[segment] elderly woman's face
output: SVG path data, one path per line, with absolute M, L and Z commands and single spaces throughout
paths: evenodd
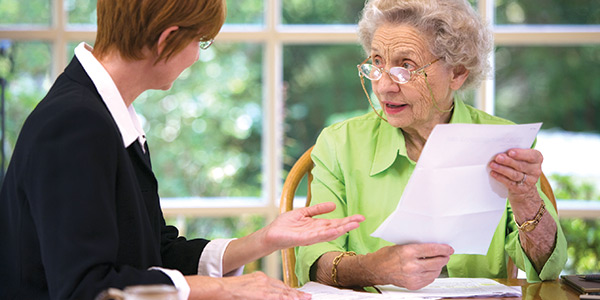
M 406 129 L 432 128 L 435 124 L 443 122 L 448 116 L 436 109 L 431 96 L 432 92 L 440 110 L 447 109 L 452 106 L 452 91 L 451 87 L 452 73 L 450 69 L 446 67 L 441 60 L 423 69 L 427 74 L 427 79 L 431 92 L 426 84 L 424 75 L 418 73 L 412 74 L 411 78 L 406 84 L 399 84 L 391 80 L 388 74 L 384 74 L 381 79 L 372 82 L 373 89 L 378 98 L 389 123 L 394 127 Z M 411 26 L 401 25 L 383 24 L 375 33 L 371 47 L 371 57 L 373 65 L 383 69 L 388 70 L 393 67 L 404 67 L 411 72 L 438 59 L 430 52 L 424 35 Z

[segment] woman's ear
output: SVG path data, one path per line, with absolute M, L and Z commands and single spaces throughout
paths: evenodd
M 178 26 L 171 26 L 164 30 L 159 37 L 157 44 L 157 47 L 158 51 L 157 55 L 160 56 L 166 45 L 166 40 L 170 34 L 172 34 L 176 32 L 179 28 Z
M 453 90 L 457 90 L 463 85 L 469 74 L 469 70 L 464 67 L 463 65 L 459 65 L 459 66 L 454 67 L 452 71 L 452 78 L 450 84 L 450 88 Z

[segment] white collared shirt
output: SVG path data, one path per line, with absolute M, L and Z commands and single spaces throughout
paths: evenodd
M 116 85 L 109 74 L 99 61 L 91 54 L 92 47 L 83 42 L 75 48 L 75 55 L 96 87 L 101 97 L 117 125 L 123 138 L 124 147 L 129 147 L 137 139 L 144 150 L 145 134 L 133 105 L 127 107 Z
M 145 134 L 138 116 L 132 104 L 127 107 L 116 85 L 109 74 L 99 61 L 91 53 L 92 47 L 83 42 L 75 48 L 75 55 L 94 84 L 109 111 L 116 123 L 123 138 L 124 148 L 128 147 L 137 140 L 145 151 L 144 143 L 146 142 Z M 224 253 L 228 245 L 233 239 L 216 239 L 209 242 L 204 249 L 199 261 L 198 271 L 198 275 L 202 275 L 214 277 L 223 277 L 222 264 Z M 182 273 L 176 270 L 172 270 L 158 267 L 154 267 L 150 269 L 157 269 L 162 271 L 170 277 L 174 284 L 180 291 L 179 295 L 180 299 L 188 299 L 190 288 Z M 241 275 L 243 271 L 243 267 L 224 275 L 227 276 L 236 276 Z

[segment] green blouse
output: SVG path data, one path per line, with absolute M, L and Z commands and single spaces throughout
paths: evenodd
M 338 206 L 335 211 L 321 217 L 326 218 L 339 218 L 355 214 L 363 214 L 366 219 L 359 227 L 333 241 L 297 248 L 296 272 L 301 286 L 309 281 L 310 268 L 322 254 L 332 251 L 354 251 L 358 254 L 365 254 L 393 244 L 370 235 L 396 208 L 401 195 L 416 165 L 408 156 L 402 131 L 379 119 L 376 113 L 372 112 L 365 115 L 347 120 L 325 128 L 320 135 L 312 152 L 312 156 L 315 166 L 312 172 L 314 177 L 311 185 L 312 203 L 333 202 Z M 529 282 L 556 279 L 567 261 L 567 243 L 561 228 L 553 205 L 541 191 L 538 183 L 538 191 L 545 202 L 548 211 L 557 223 L 557 233 L 555 249 L 540 273 L 538 274 L 520 245 L 518 232 L 509 203 L 498 225 L 491 242 L 487 255 L 456 254 L 451 256 L 447 268 L 449 277 L 471 277 L 506 278 L 508 256 L 512 257 L 517 267 L 525 271 Z M 465 104 L 457 99 L 450 123 L 499 124 L 515 124 L 509 121 L 488 114 Z

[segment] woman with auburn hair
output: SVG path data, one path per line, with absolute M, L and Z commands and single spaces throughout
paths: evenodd
M 311 218 L 336 209 L 331 202 L 282 214 L 266 227 L 240 239 L 187 239 L 180 237 L 175 227 L 166 225 L 160 206 L 157 181 L 152 171 L 146 137 L 132 103 L 143 92 L 150 89 L 167 90 L 183 70 L 197 61 L 201 50 L 208 48 L 224 23 L 226 9 L 224 0 L 99 0 L 97 41 L 94 48 L 82 42 L 75 50 L 75 57 L 27 119 L 21 131 L 0 192 L 0 232 L 4 243 L 0 250 L 0 299 L 94 299 L 110 288 L 122 289 L 128 286 L 164 284 L 177 287 L 179 299 L 307 299 L 311 296 L 291 288 L 261 272 L 241 276 L 245 264 L 280 249 L 330 240 L 357 227 L 364 218 L 359 215 L 332 220 Z

